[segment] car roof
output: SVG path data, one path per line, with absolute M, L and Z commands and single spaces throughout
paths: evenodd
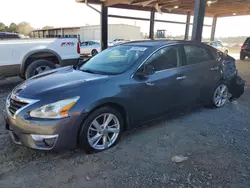
M 200 44 L 199 42 L 183 40 L 139 40 L 141 41 L 136 41 L 126 42 L 119 45 L 125 45 L 138 46 L 153 47 L 162 46 L 170 44 L 179 44 L 177 43 L 186 44 Z

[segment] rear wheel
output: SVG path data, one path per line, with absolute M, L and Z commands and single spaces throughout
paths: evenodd
M 240 60 L 245 60 L 246 56 L 242 54 L 240 56 Z
M 223 107 L 226 103 L 228 99 L 228 89 L 226 85 L 224 83 L 220 83 L 216 88 L 213 95 L 212 102 L 213 106 L 217 108 L 219 108 Z
M 79 135 L 79 141 L 80 147 L 82 147 L 87 153 L 91 153 L 100 152 L 115 146 L 120 139 L 123 131 L 124 123 L 123 119 L 121 115 L 116 109 L 109 107 L 103 107 L 96 110 L 92 113 L 89 116 L 83 124 Z
M 42 60 L 37 60 L 31 63 L 28 67 L 25 73 L 25 78 L 28 79 L 34 76 L 42 73 L 52 69 L 56 68 L 55 64 L 54 63 L 47 60 L 40 59 Z
M 95 49 L 93 49 L 91 53 L 92 57 L 98 54 L 98 51 Z

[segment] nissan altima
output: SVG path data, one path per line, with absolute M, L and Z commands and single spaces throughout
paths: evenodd
M 124 131 L 134 128 L 148 121 L 166 114 L 178 108 L 183 108 L 198 104 L 211 105 L 218 108 L 223 106 L 227 101 L 228 90 L 222 79 L 221 62 L 217 50 L 205 44 L 188 41 L 137 41 L 122 44 L 105 50 L 92 58 L 80 67 L 66 67 L 53 70 L 35 76 L 16 87 L 8 97 L 6 103 L 7 116 L 6 121 L 6 127 L 15 143 L 38 150 L 59 150 L 80 147 L 89 153 L 102 151 L 116 145 Z

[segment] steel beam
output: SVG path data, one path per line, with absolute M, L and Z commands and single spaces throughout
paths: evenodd
M 185 36 L 185 38 L 183 39 L 188 40 L 189 39 L 189 35 L 190 25 L 191 14 L 192 13 L 188 12 L 186 20 Z
M 129 16 L 125 16 L 115 15 L 109 14 L 108 17 L 116 18 L 127 19 L 137 20 L 146 21 L 150 21 L 150 19 L 146 18 L 133 17 Z
M 101 6 L 101 25 L 100 23 L 101 27 L 101 49 L 104 50 L 108 48 L 108 7 L 105 7 L 104 4 L 104 2 Z
M 193 41 L 197 41 L 201 42 L 202 38 L 203 25 L 204 21 L 206 6 L 206 0 L 195 0 L 194 15 L 193 28 L 192 35 L 192 39 Z
M 115 15 L 109 14 L 108 17 L 116 18 L 125 19 L 139 20 L 144 21 L 149 21 L 151 20 L 147 18 L 133 17 L 129 16 L 125 16 Z M 154 22 L 169 23 L 177 24 L 181 24 L 185 25 L 188 23 L 184 22 L 174 21 L 163 20 L 159 20 L 155 19 Z M 204 26 L 211 27 L 212 27 L 212 25 L 208 25 L 204 24 Z M 193 25 L 191 22 L 190 25 Z
M 210 40 L 213 41 L 214 41 L 215 37 L 215 34 L 217 22 L 217 17 L 215 17 L 217 16 L 213 17 L 213 20 L 212 27 Z
M 154 38 L 154 30 L 155 16 L 155 12 L 156 11 L 152 10 L 150 16 L 150 28 L 149 33 L 149 37 L 152 41 Z
M 102 14 L 101 13 L 99 10 L 92 6 L 87 3 L 86 4 L 87 6 L 98 13 Z

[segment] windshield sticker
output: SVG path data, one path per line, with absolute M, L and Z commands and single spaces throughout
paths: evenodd
M 143 52 L 147 50 L 147 48 L 145 47 L 133 47 L 129 50 L 132 51 L 139 51 Z

